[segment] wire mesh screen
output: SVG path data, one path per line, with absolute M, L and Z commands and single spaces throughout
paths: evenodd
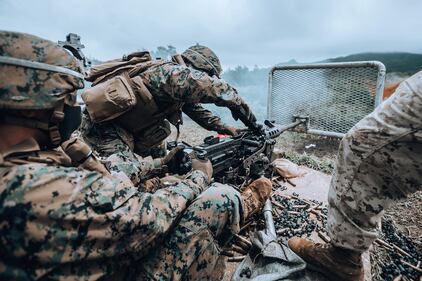
M 347 63 L 333 63 L 278 66 L 273 68 L 270 74 L 268 104 L 268 118 L 279 124 L 287 124 L 293 122 L 296 116 L 309 117 L 308 132 L 325 135 L 341 136 L 366 115 L 372 111 L 377 104 L 381 101 L 385 76 L 385 66 L 379 62 L 349 62 Z

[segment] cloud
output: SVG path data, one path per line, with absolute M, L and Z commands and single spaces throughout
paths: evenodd
M 224 66 L 249 65 L 268 66 L 294 58 L 304 62 L 315 61 L 330 57 L 368 51 L 399 51 L 422 52 L 422 37 L 418 34 L 422 28 L 419 13 L 422 9 L 422 2 L 417 0 L 396 1 L 392 0 L 351 0 L 345 1 L 323 0 L 269 0 L 265 1 L 243 0 L 190 0 L 168 1 L 159 0 L 149 1 L 76 0 L 72 1 L 45 0 L 0 0 L 0 25 L 2 29 L 31 33 L 55 41 L 64 39 L 65 35 L 70 32 L 78 33 L 86 47 L 85 52 L 90 56 L 103 60 L 118 57 L 125 53 L 143 48 L 154 49 L 158 46 L 172 44 L 180 51 L 197 42 L 212 47 L 220 57 Z

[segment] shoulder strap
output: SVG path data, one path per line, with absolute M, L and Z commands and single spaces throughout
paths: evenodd
M 124 56 L 120 59 L 111 60 L 98 65 L 92 67 L 90 74 L 86 78 L 87 81 L 99 83 L 100 82 L 95 80 L 104 80 L 105 75 L 110 78 L 115 75 L 122 72 L 122 70 L 129 70 L 135 65 L 143 62 L 147 62 L 152 60 L 151 56 L 149 52 L 145 51 L 146 52 L 138 52 L 132 53 L 126 56 Z

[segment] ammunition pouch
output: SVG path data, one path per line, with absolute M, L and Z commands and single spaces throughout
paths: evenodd
M 82 98 L 86 105 L 86 107 L 92 122 L 97 123 L 113 120 L 134 108 L 137 104 L 139 100 L 152 100 L 152 96 L 142 81 L 138 74 L 153 65 L 164 63 L 161 61 L 152 61 L 148 52 L 137 52 L 124 57 L 121 59 L 110 61 L 93 67 L 91 73 L 86 79 L 93 82 L 92 87 L 84 91 Z
M 128 78 L 123 75 L 118 75 L 102 83 L 96 85 L 88 89 L 82 94 L 82 98 L 86 105 L 87 110 L 91 119 L 95 124 L 114 119 L 128 111 L 136 105 L 136 98 Z
M 163 141 L 170 135 L 171 131 L 169 122 L 165 120 L 157 122 L 151 126 L 134 135 L 135 143 L 135 150 L 139 155 L 146 154 L 144 153 L 152 148 L 152 147 L 160 145 L 162 141 Z

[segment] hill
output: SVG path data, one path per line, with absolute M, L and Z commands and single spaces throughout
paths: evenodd
M 377 53 L 362 53 L 354 54 L 342 57 L 330 58 L 323 61 L 324 62 L 333 62 L 356 61 L 360 61 L 375 60 L 380 61 L 386 66 L 387 72 L 402 72 L 412 74 L 422 69 L 422 54 L 407 53 L 403 52 L 381 53 Z

